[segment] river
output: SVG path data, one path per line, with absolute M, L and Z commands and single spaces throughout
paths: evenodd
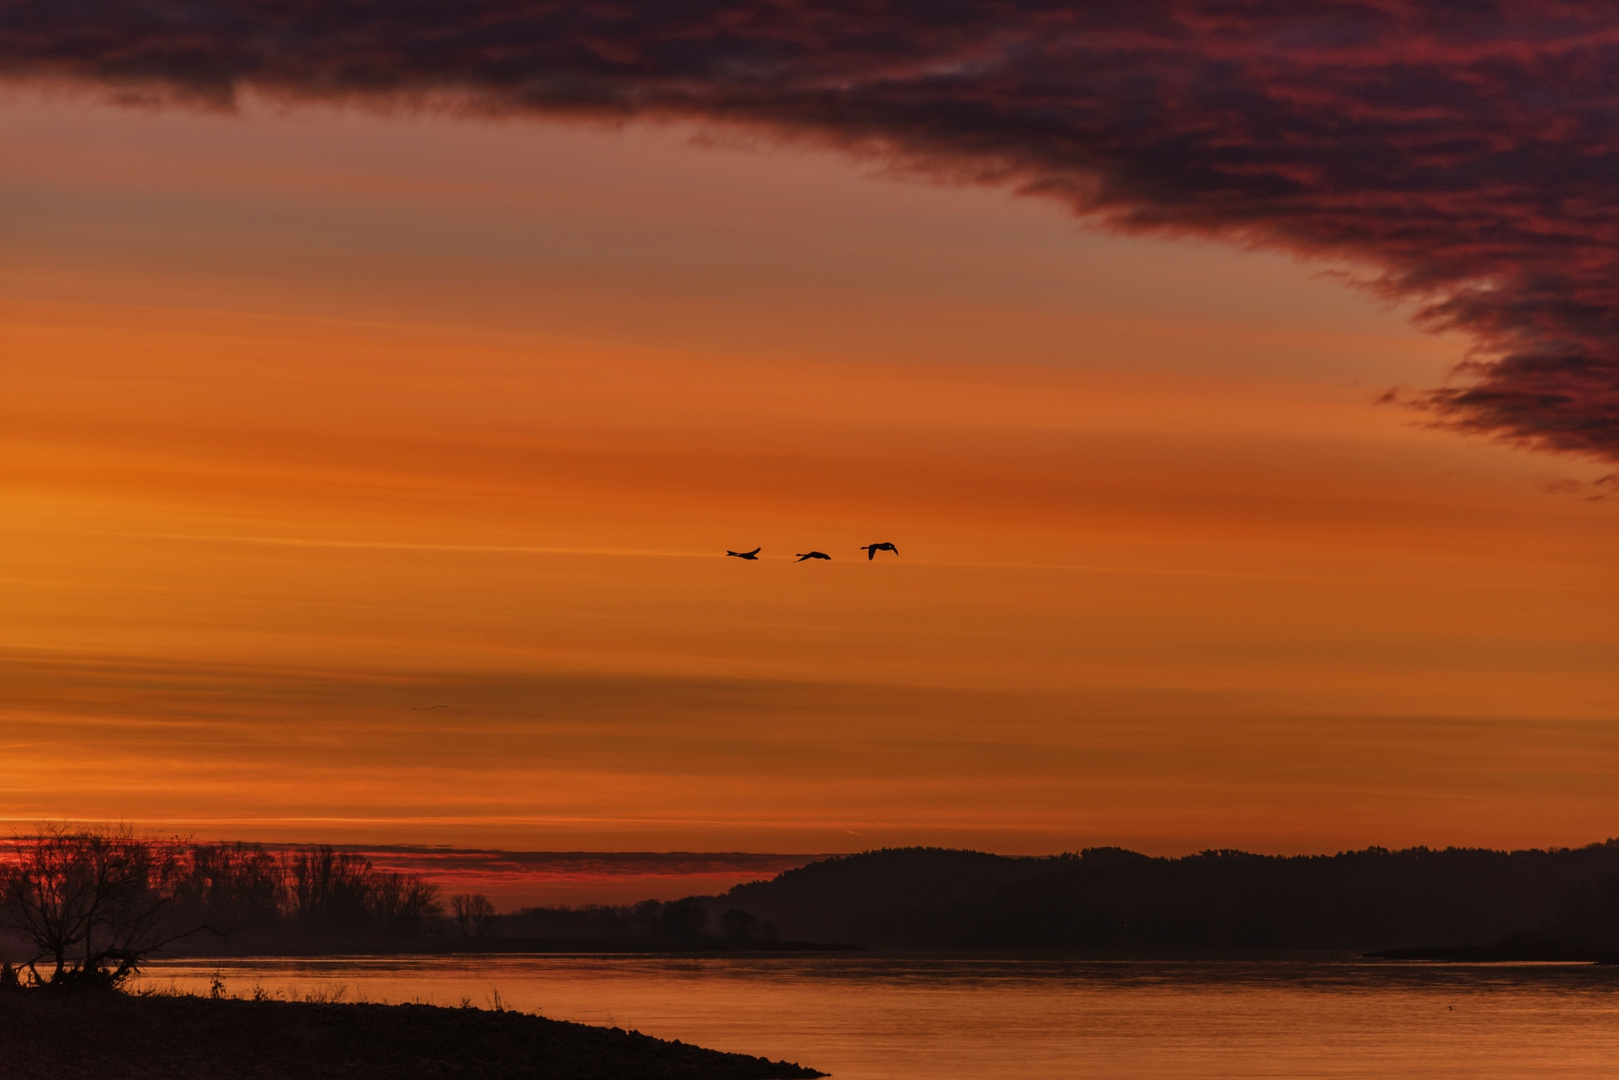
M 1619 970 L 1578 965 L 1409 965 L 1363 962 L 1230 964 L 885 959 L 860 957 L 674 958 L 623 956 L 500 956 L 468 958 L 258 959 L 154 963 L 143 976 L 143 986 L 206 992 L 216 974 L 226 994 L 504 1007 L 567 1020 L 616 1026 L 720 1049 L 797 1061 L 830 1072 L 840 1080 L 944 1080 L 1215 1077 L 1447 1078 L 1612 1077 L 1619 1074 Z

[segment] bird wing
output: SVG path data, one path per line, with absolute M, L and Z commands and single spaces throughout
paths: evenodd
M 869 546 L 865 549 L 868 551 L 868 561 L 874 559 L 876 551 L 880 545 L 874 544 Z
M 762 550 L 762 546 L 754 549 L 746 554 L 752 556 L 756 556 Z
M 888 549 L 897 555 L 899 554 L 897 546 L 892 543 L 888 544 Z

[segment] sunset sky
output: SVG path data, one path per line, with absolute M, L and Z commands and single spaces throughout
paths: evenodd
M 958 34 L 887 4 L 885 30 L 748 31 L 703 34 L 660 5 L 657 26 L 511 23 L 508 54 L 411 50 L 408 14 L 296 41 L 253 30 L 275 4 L 200 0 L 173 8 L 241 15 L 174 44 L 131 3 L 93 34 L 54 21 L 46 4 L 0 2 L 0 382 L 0 820 L 108 819 L 204 837 L 547 850 L 829 852 L 922 843 L 1036 854 L 1110 843 L 1162 854 L 1216 847 L 1311 853 L 1369 845 L 1577 845 L 1619 833 L 1619 382 L 1615 169 L 1613 42 L 1551 5 L 1523 24 L 1426 27 L 1393 2 L 1272 26 L 1240 5 L 1149 4 L 1163 25 L 1069 26 L 1042 4 L 950 7 Z M 1176 49 L 1227 74 L 1229 95 L 1177 80 Z M 767 38 L 775 68 L 734 84 L 714 74 Z M 499 22 L 523 4 L 481 0 L 457 10 Z

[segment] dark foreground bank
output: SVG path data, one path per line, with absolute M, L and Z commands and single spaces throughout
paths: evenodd
M 0 1077 L 50 1077 L 54 1080 L 158 1080 L 242 1080 L 341 1077 L 345 1080 L 411 1080 L 415 1078 L 522 1078 L 536 1080 L 769 1080 L 826 1075 L 801 1066 L 656 1039 L 649 1036 L 514 1013 L 415 1005 L 329 1004 L 104 993 L 83 995 L 28 991 L 0 995 Z

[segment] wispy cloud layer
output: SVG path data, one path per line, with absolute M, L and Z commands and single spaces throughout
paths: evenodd
M 1120 229 L 1212 236 L 1368 265 L 1385 295 L 1416 302 L 1420 323 L 1471 333 L 1478 350 L 1457 384 L 1419 397 L 1446 424 L 1544 449 L 1619 459 L 1619 18 L 1603 5 L 1378 2 L 1277 4 L 1253 0 L 1068 4 L 1040 0 L 810 3 L 778 2 L 546 3 L 529 0 L 468 0 L 459 4 L 293 0 L 177 0 L 167 3 L 0 0 L 0 68 L 15 78 L 86 80 L 132 94 L 228 105 L 243 88 L 296 98 L 424 102 L 495 113 L 665 114 L 743 123 L 832 142 L 966 180 L 1002 183 L 1051 197 Z

